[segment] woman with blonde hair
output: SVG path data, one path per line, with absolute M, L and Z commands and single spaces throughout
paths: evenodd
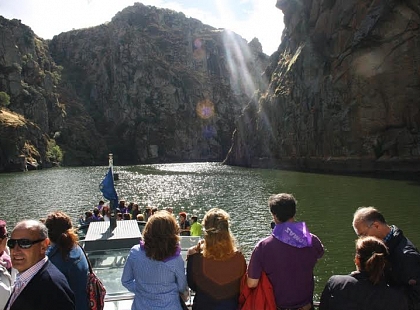
M 89 272 L 88 263 L 85 254 L 78 244 L 78 237 L 73 227 L 70 217 L 63 212 L 58 211 L 56 212 L 52 212 L 46 217 L 45 224 L 48 230 L 48 236 L 51 242 L 51 244 L 46 253 L 49 259 L 65 276 L 75 296 L 75 310 L 85 310 L 89 309 L 87 290 L 88 270 Z
M 387 265 L 388 249 L 383 241 L 373 236 L 359 238 L 356 242 L 356 254 L 354 260 L 357 270 L 349 275 L 334 275 L 328 281 L 322 293 L 319 308 L 321 310 L 357 310 L 361 309 L 378 310 L 408 310 L 407 302 L 402 292 L 390 287 L 385 283 L 384 274 Z
M 174 217 L 166 211 L 157 211 L 147 222 L 143 231 L 143 241 L 138 245 L 132 246 L 123 271 L 121 281 L 124 287 L 135 294 L 131 310 L 154 309 L 181 310 L 180 294 L 187 292 L 187 285 L 183 258 L 180 254 L 181 250 L 179 244 L 180 239 L 178 226 Z
M 193 310 L 213 310 L 217 309 L 230 310 L 236 310 L 238 306 L 238 301 L 240 290 L 240 282 L 242 277 L 246 271 L 246 262 L 244 256 L 236 247 L 234 238 L 229 228 L 229 214 L 220 208 L 213 208 L 205 214 L 202 224 L 205 230 L 204 239 L 195 247 L 190 248 L 188 252 L 187 265 L 187 279 L 189 287 L 196 293 L 194 299 L 193 306 Z

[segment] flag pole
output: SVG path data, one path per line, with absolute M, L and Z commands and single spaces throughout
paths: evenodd
M 117 217 L 116 210 L 118 202 L 113 199 L 114 200 L 110 200 L 111 215 L 110 222 L 110 227 L 111 231 L 116 228 L 117 224 L 116 217 Z M 111 171 L 112 178 L 113 182 L 115 180 L 113 170 L 113 154 L 111 153 L 108 154 L 109 167 Z

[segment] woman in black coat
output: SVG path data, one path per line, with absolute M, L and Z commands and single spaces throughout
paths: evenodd
M 356 241 L 356 249 L 355 262 L 357 270 L 349 275 L 334 275 L 328 281 L 322 293 L 319 310 L 409 310 L 406 299 L 402 292 L 390 287 L 385 283 L 384 276 L 384 271 L 386 264 L 387 256 L 389 255 L 388 250 L 383 241 L 375 237 L 370 236 L 361 238 Z

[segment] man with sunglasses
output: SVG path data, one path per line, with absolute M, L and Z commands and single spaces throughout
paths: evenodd
M 374 236 L 384 241 L 389 250 L 389 255 L 388 259 L 390 266 L 386 275 L 386 279 L 389 285 L 400 288 L 405 294 L 408 300 L 410 310 L 420 310 L 420 253 L 410 240 L 405 237 L 402 230 L 394 225 L 388 225 L 383 215 L 374 207 L 361 207 L 355 213 L 353 219 L 353 226 L 355 233 L 359 236 Z
M 4 310 L 34 310 L 38 309 L 49 310 L 75 310 L 74 295 L 69 286 L 65 277 L 48 259 L 46 255 L 46 251 L 49 244 L 48 233 L 47 229 L 43 223 L 35 220 L 26 220 L 18 223 L 14 228 L 11 234 L 11 238 L 7 242 L 11 255 L 12 265 L 18 272 L 13 290 Z

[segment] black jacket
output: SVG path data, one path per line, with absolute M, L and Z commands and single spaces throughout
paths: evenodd
M 385 282 L 381 282 L 376 285 L 369 281 L 367 275 L 363 272 L 356 272 L 351 275 L 336 275 L 331 277 L 327 283 L 322 293 L 320 303 L 319 310 L 408 310 L 407 300 L 404 295 L 400 290 L 387 286 Z
M 409 239 L 406 238 L 401 230 L 397 226 L 392 226 L 393 233 L 390 239 L 386 243 L 389 249 L 390 254 L 389 258 L 390 268 L 386 274 L 387 281 L 390 285 L 402 288 L 405 292 L 408 298 L 410 309 L 420 309 L 420 253 Z M 409 280 L 415 280 L 418 285 L 409 285 Z

